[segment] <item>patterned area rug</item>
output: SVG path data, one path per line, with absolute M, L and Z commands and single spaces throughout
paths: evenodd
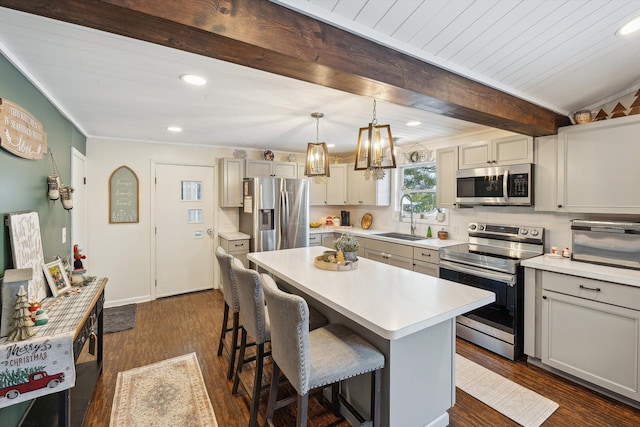
M 523 426 L 528 427 L 538 427 L 558 408 L 558 404 L 493 372 L 461 356 L 456 354 L 456 386 L 472 396 Z
M 114 401 L 111 414 L 110 427 L 165 426 L 218 427 L 217 421 L 205 387 L 201 371 L 195 353 L 188 354 L 141 367 L 118 373 Z

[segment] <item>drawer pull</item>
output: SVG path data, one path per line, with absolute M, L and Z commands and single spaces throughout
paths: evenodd
M 429 257 L 432 255 L 428 253 L 421 253 L 422 256 L 426 256 Z
M 583 285 L 579 285 L 580 290 L 581 289 L 593 291 L 598 292 L 602 291 L 601 290 L 601 288 L 595 288 L 587 287 Z
M 235 247 L 242 247 L 245 245 L 241 243 L 242 244 L 235 244 Z

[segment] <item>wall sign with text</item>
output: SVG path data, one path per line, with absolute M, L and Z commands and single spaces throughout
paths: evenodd
M 109 191 L 110 195 L 109 206 L 109 223 L 139 223 L 139 183 L 138 178 L 134 171 L 126 166 L 121 166 L 112 173 L 109 182 Z
M 6 99 L 0 98 L 0 147 L 17 156 L 27 159 L 41 159 L 47 150 L 47 136 L 43 129 L 42 124 L 30 113 L 20 106 Z

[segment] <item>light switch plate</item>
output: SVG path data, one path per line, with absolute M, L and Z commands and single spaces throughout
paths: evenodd
M 65 244 L 67 240 L 67 229 L 68 228 L 64 227 L 62 229 L 62 244 Z

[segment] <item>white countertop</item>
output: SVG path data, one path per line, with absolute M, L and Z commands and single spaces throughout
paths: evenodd
M 308 295 L 386 339 L 392 340 L 401 338 L 495 301 L 494 293 L 403 269 L 363 258 L 358 259 L 359 268 L 351 271 L 330 271 L 314 268 L 314 259 L 327 249 L 322 247 L 309 247 L 276 251 L 249 253 L 248 258 L 264 269 L 273 273 Z
M 577 261 L 573 261 L 568 258 L 553 258 L 540 256 L 523 261 L 521 264 L 526 267 L 542 270 L 599 280 L 640 287 L 640 271 L 636 270 L 612 267 Z
M 310 234 L 331 233 L 348 233 L 358 237 L 363 237 L 368 238 L 415 247 L 438 250 L 439 248 L 466 243 L 466 242 L 454 240 L 442 240 L 435 237 L 433 238 L 426 238 L 419 240 L 408 240 L 392 238 L 380 236 L 378 234 L 388 232 L 383 230 L 365 230 L 361 228 L 354 228 L 318 227 L 320 228 L 310 228 Z M 436 235 L 438 231 L 433 231 L 434 235 Z
M 221 231 L 217 234 L 221 237 L 227 240 L 241 240 L 250 239 L 250 236 L 244 233 L 242 233 L 238 231 Z

